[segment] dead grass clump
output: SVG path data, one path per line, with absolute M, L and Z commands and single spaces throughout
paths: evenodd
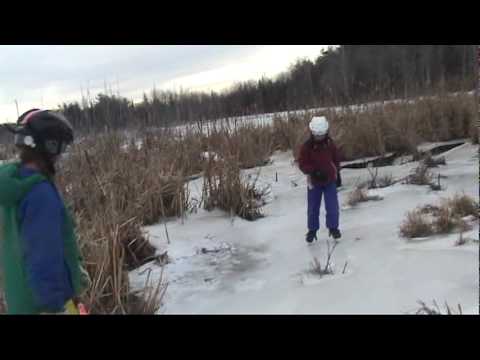
M 263 217 L 261 209 L 265 202 L 264 200 L 268 193 L 268 189 L 257 189 L 257 181 L 249 182 L 241 177 L 238 159 L 231 158 L 219 163 L 210 161 L 205 168 L 204 173 L 203 202 L 205 210 L 210 210 L 218 208 L 236 215 L 247 220 L 254 220 Z
M 400 226 L 400 234 L 402 237 L 409 238 L 427 237 L 432 235 L 435 233 L 434 228 L 432 224 L 428 219 L 422 212 L 418 210 L 407 212 L 407 216 L 405 220 Z
M 360 186 L 356 186 L 358 187 L 350 193 L 347 200 L 347 204 L 352 207 L 357 205 L 358 203 L 370 201 L 377 201 L 382 200 L 382 197 L 376 195 L 372 196 L 368 195 L 368 191 L 364 188 Z
M 433 306 L 428 306 L 425 302 L 421 301 L 417 301 L 420 306 L 418 310 L 416 312 L 417 315 L 462 315 L 462 309 L 460 304 L 457 305 L 457 312 L 453 309 L 445 302 L 445 310 L 441 310 L 435 300 L 433 300 Z
M 472 198 L 464 194 L 463 195 L 457 194 L 449 200 L 448 205 L 451 209 L 452 213 L 459 217 L 463 217 L 471 215 L 477 217 L 478 213 L 479 203 Z
M 400 235 L 407 238 L 424 237 L 436 234 L 447 234 L 457 230 L 461 232 L 469 231 L 472 227 L 464 218 L 468 216 L 477 216 L 477 203 L 471 198 L 465 195 L 456 195 L 450 199 L 444 199 L 439 206 L 433 205 L 426 205 L 407 213 L 407 217 L 400 227 Z
M 452 232 L 458 224 L 459 220 L 448 206 L 441 206 L 432 223 L 435 233 L 440 234 L 444 234 Z
M 331 246 L 329 241 L 327 239 L 327 258 L 323 267 L 317 257 L 314 257 L 311 266 L 310 272 L 315 275 L 322 277 L 326 275 L 330 275 L 334 273 L 332 266 L 332 256 L 338 244 L 336 240 L 332 246 Z M 344 267 L 343 273 L 345 273 L 346 263 Z
M 422 163 L 421 162 L 407 178 L 407 182 L 408 184 L 419 185 L 429 185 L 431 184 L 433 180 L 433 176 L 428 169 L 428 167 L 424 164 Z

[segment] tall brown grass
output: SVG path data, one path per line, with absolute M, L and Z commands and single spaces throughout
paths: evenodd
M 268 192 L 266 188 L 258 188 L 256 181 L 250 181 L 242 178 L 238 158 L 233 157 L 229 157 L 220 162 L 210 159 L 206 164 L 204 172 L 203 199 L 204 208 L 210 210 L 217 208 L 221 209 L 250 221 L 263 217 L 261 208 L 264 204 L 264 199 Z
M 152 145 L 125 149 L 126 139 L 118 134 L 109 134 L 74 147 L 63 165 L 63 171 L 58 181 L 68 203 L 76 215 L 80 247 L 85 260 L 87 270 L 92 280 L 92 285 L 84 296 L 84 300 L 93 313 L 105 313 L 122 314 L 138 311 L 141 300 L 133 301 L 128 282 L 128 271 L 143 264 L 155 255 L 155 249 L 151 246 L 142 230 L 142 226 L 156 223 L 161 217 L 181 216 L 187 207 L 188 192 L 182 176 L 175 173 L 172 166 L 160 157 L 156 147 Z
M 416 154 L 418 145 L 423 142 L 430 141 L 444 141 L 461 138 L 471 138 L 472 142 L 478 142 L 477 113 L 475 109 L 475 98 L 470 94 L 459 94 L 455 96 L 441 94 L 435 97 L 418 99 L 414 102 L 408 101 L 372 106 L 366 109 L 358 108 L 346 108 L 339 111 L 328 110 L 316 113 L 313 115 L 325 115 L 329 119 L 331 127 L 330 134 L 342 150 L 345 160 L 352 160 L 363 157 L 382 155 L 388 152 L 392 152 Z M 294 115 L 288 119 L 294 123 L 289 127 L 284 125 L 279 128 L 284 132 L 288 130 L 290 134 L 300 134 L 306 130 L 311 114 L 303 116 Z M 305 140 L 305 136 L 295 136 L 298 142 L 293 148 L 294 154 L 298 154 L 295 149 Z M 281 137 L 289 139 L 288 134 Z M 301 129 L 295 128 L 296 123 Z

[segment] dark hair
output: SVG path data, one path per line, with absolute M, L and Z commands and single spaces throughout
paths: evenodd
M 53 179 L 56 173 L 55 165 L 55 161 L 53 157 L 47 156 L 35 150 L 25 146 L 19 146 L 20 154 L 20 160 L 22 164 L 32 163 L 36 164 L 39 168 L 40 172 L 48 178 Z

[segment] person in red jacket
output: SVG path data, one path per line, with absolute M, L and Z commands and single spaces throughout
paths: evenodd
M 335 239 L 341 238 L 341 234 L 339 230 L 339 206 L 337 188 L 341 186 L 340 167 L 340 154 L 335 144 L 328 134 L 329 124 L 326 118 L 322 117 L 313 117 L 309 125 L 311 136 L 301 147 L 298 162 L 300 170 L 307 175 L 308 193 L 308 232 L 306 236 L 306 241 L 310 243 L 317 239 L 317 232 L 319 229 L 319 219 L 321 202 L 323 196 L 325 198 L 326 220 L 326 225 L 329 230 L 329 235 Z

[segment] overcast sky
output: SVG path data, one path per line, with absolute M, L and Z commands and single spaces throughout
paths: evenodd
M 0 45 L 0 122 L 14 122 L 17 117 L 15 99 L 18 103 L 20 114 L 33 107 L 48 108 L 55 108 L 63 102 L 81 101 L 82 93 L 86 95 L 88 89 L 92 97 L 99 92 L 104 92 L 105 85 L 114 92 L 133 100 L 140 100 L 144 92 L 150 93 L 153 88 L 176 90 L 182 88 L 194 91 L 203 90 L 221 90 L 239 81 L 258 79 L 263 75 L 270 77 L 284 71 L 298 58 L 316 58 L 327 45 L 260 45 L 246 46 L 230 45 L 126 46 L 79 45 L 65 46 L 20 45 L 16 46 Z

